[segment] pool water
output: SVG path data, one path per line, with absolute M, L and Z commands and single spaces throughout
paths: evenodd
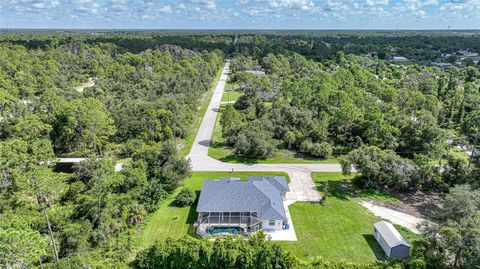
M 215 227 L 208 230 L 208 234 L 213 235 L 229 234 L 238 235 L 242 234 L 242 232 L 241 228 L 237 227 Z

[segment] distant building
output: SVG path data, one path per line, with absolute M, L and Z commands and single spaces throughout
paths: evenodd
M 264 71 L 256 70 L 248 70 L 244 72 L 248 73 L 258 76 L 264 76 L 265 74 L 265 72 Z
M 404 62 L 409 61 L 406 57 L 400 56 L 394 56 L 392 60 L 392 62 Z
M 436 65 L 442 68 L 448 68 L 454 66 L 450 63 L 445 63 L 442 62 L 438 63 L 433 63 Z
M 374 224 L 373 234 L 375 238 L 384 251 L 388 258 L 400 259 L 404 259 L 409 257 L 410 246 L 407 242 L 396 229 L 391 223 L 385 221 L 381 221 Z
M 469 50 L 460 50 L 459 52 L 462 56 L 467 57 L 475 57 L 479 56 L 479 53 L 474 52 Z

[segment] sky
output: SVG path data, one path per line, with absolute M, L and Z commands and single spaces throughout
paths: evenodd
M 321 29 L 395 29 L 398 23 L 398 29 L 448 29 L 480 29 L 480 0 L 0 0 L 0 28 L 47 28 L 76 29 Z

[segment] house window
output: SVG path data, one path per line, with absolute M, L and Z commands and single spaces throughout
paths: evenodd
M 269 226 L 275 226 L 275 220 L 269 220 Z

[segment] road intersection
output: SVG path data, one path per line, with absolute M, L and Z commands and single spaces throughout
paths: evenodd
M 191 160 L 191 166 L 193 171 L 269 171 L 284 172 L 288 174 L 290 178 L 290 187 L 291 191 L 287 194 L 287 199 L 294 201 L 319 201 L 321 197 L 311 177 L 311 172 L 341 172 L 341 166 L 338 164 L 250 164 L 230 163 L 219 161 L 208 156 L 208 152 L 220 106 L 222 97 L 229 72 L 230 61 L 227 60 L 212 97 L 207 110 L 204 116 L 190 152 L 186 158 Z
M 219 161 L 208 156 L 208 152 L 220 106 L 222 97 L 229 72 L 230 61 L 227 60 L 208 107 L 203 118 L 190 152 L 186 157 L 191 163 L 192 171 L 257 171 L 284 172 L 288 174 L 290 178 L 289 186 L 290 190 L 286 195 L 285 208 L 289 205 L 297 201 L 320 201 L 321 197 L 311 177 L 311 172 L 342 172 L 340 164 L 252 164 L 230 163 Z M 418 233 L 416 226 L 424 220 L 395 210 L 379 206 L 361 203 L 375 215 L 401 225 L 413 231 Z M 271 233 L 272 240 L 296 240 L 296 236 L 292 224 L 292 229 L 283 233 Z

